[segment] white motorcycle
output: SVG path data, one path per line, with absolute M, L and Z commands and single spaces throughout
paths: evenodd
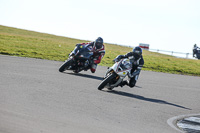
M 114 60 L 115 62 L 115 64 L 111 67 L 109 67 L 104 77 L 104 80 L 99 84 L 98 89 L 99 90 L 103 90 L 101 89 L 106 88 L 110 90 L 111 90 L 115 87 L 118 87 L 119 85 L 123 80 L 131 71 L 132 67 L 131 63 L 129 59 L 121 59 L 121 60 L 117 62 L 118 61 Z

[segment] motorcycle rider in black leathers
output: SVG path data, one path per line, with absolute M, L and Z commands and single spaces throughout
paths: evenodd
M 193 56 L 194 58 L 197 53 L 197 49 L 200 48 L 195 44 L 193 48 Z
M 142 54 L 142 49 L 138 46 L 134 48 L 133 47 L 133 51 L 126 54 L 127 55 L 122 55 L 116 56 L 118 57 L 113 60 L 116 61 L 120 61 L 120 59 L 127 58 L 129 58 L 131 63 L 132 63 L 132 66 L 131 73 L 128 74 L 129 80 L 128 82 L 127 80 L 120 82 L 122 83 L 118 86 L 124 87 L 122 86 L 127 85 L 132 88 L 133 87 L 134 87 L 137 81 L 141 70 L 144 64 L 144 60 Z

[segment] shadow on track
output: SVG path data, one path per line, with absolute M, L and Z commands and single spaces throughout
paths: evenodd
M 64 74 L 68 74 L 72 75 L 79 76 L 83 77 L 88 78 L 99 80 L 103 80 L 103 77 L 100 77 L 92 75 L 85 74 L 77 73 L 73 73 L 63 72 Z
M 151 102 L 155 103 L 164 104 L 165 104 L 181 108 L 189 110 L 190 110 L 192 109 L 188 108 L 175 104 L 167 102 L 163 100 L 156 99 L 143 97 L 143 96 L 133 94 L 125 92 L 112 90 L 113 91 L 103 91 L 105 92 L 109 92 L 110 93 L 119 95 L 128 97 L 137 99 Z

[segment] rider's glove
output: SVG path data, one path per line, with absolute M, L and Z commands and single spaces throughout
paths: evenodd
M 112 61 L 117 62 L 120 60 L 117 58 L 116 58 Z
M 123 55 L 119 55 L 112 61 L 117 62 L 118 62 L 123 58 L 125 57 Z

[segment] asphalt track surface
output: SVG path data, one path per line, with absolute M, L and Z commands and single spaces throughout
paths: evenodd
M 129 88 L 128 86 L 115 88 L 112 92 L 106 89 L 102 91 L 97 90 L 97 87 L 101 81 L 107 67 L 98 66 L 96 73 L 92 74 L 90 71 L 82 72 L 79 74 L 75 74 L 71 71 L 67 71 L 63 73 L 58 72 L 58 69 L 62 63 L 61 62 L 19 57 L 0 55 L 0 133 L 179 133 L 181 132 L 172 126 L 176 119 L 171 120 L 171 126 L 168 120 L 173 117 L 200 113 L 200 89 L 199 85 L 200 81 L 200 77 L 179 75 L 145 71 L 141 72 L 137 86 L 133 88 Z

